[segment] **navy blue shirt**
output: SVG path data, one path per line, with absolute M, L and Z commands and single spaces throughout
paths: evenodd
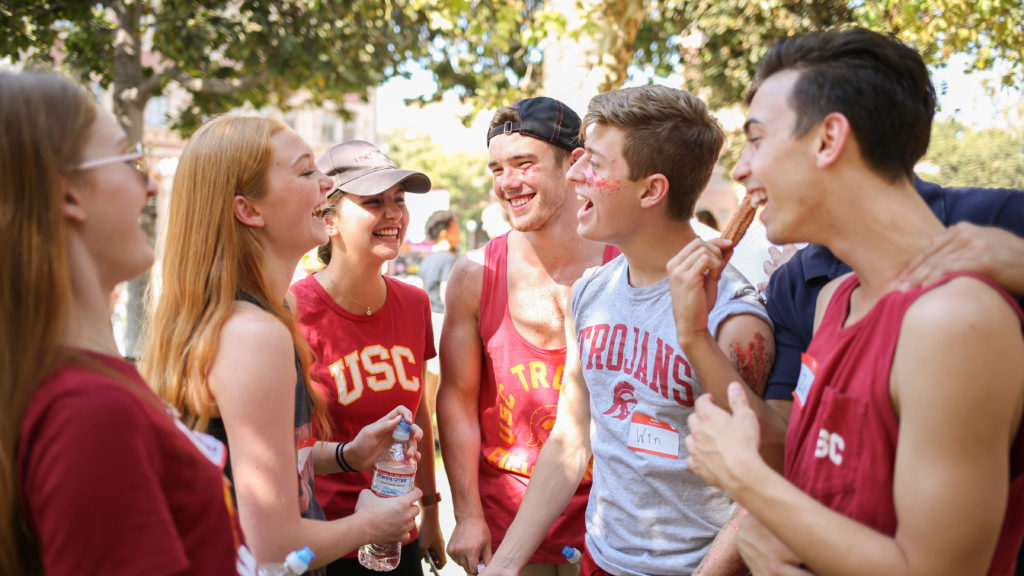
M 773 323 L 776 343 L 776 358 L 765 392 L 765 399 L 791 400 L 797 382 L 801 364 L 801 354 L 807 349 L 813 335 L 813 322 L 818 294 L 822 287 L 835 278 L 853 270 L 838 259 L 824 246 L 810 245 L 800 251 L 771 276 L 767 292 L 767 311 Z M 963 221 L 1005 229 L 1024 238 L 1024 191 L 1009 189 L 947 188 L 915 178 L 915 187 L 939 219 L 947 226 Z M 1018 295 L 1018 301 L 1024 308 L 1024 296 Z

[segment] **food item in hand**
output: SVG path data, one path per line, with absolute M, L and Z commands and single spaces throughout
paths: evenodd
M 744 196 L 735 215 L 731 218 L 722 232 L 721 237 L 732 241 L 732 246 L 735 247 L 742 238 L 753 221 L 758 207 L 766 201 L 766 196 L 763 192 L 753 193 L 748 192 Z

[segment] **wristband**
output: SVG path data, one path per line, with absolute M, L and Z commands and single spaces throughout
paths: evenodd
M 428 494 L 423 496 L 419 501 L 420 507 L 427 507 L 435 505 L 442 500 L 440 492 L 436 492 L 433 494 Z
M 343 472 L 356 472 L 357 470 L 348 463 L 344 455 L 344 448 L 349 442 L 342 442 L 336 445 L 335 460 Z

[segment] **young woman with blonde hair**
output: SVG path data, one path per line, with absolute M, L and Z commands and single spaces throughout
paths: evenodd
M 98 107 L 89 93 L 59 75 L 44 73 L 0 73 L 0 246 L 0 421 L 0 574 L 254 574 L 256 564 L 244 544 L 222 472 L 198 446 L 203 445 L 165 409 L 132 366 L 118 355 L 110 321 L 109 302 L 115 286 L 144 272 L 154 260 L 138 218 L 157 189 L 146 173 L 142 149 L 132 146 L 113 116 Z
M 323 565 L 365 543 L 402 540 L 414 526 L 418 491 L 401 498 L 381 499 L 364 490 L 353 516 L 326 523 L 313 494 L 313 473 L 341 470 L 342 461 L 367 466 L 391 443 L 391 432 L 402 416 L 412 419 L 409 410 L 393 410 L 363 430 L 342 452 L 336 443 L 316 443 L 315 438 L 329 433 L 321 398 L 308 385 L 309 349 L 297 330 L 285 300 L 292 275 L 302 255 L 327 240 L 324 222 L 317 216 L 332 182 L 315 167 L 312 151 L 299 135 L 279 121 L 265 118 L 221 116 L 205 124 L 191 138 L 180 159 L 174 181 L 162 269 L 161 293 L 153 318 L 142 370 L 161 397 L 176 408 L 187 424 L 222 438 L 228 444 L 229 470 L 243 528 L 258 560 L 279 562 L 291 551 L 308 545 L 316 555 L 315 565 Z

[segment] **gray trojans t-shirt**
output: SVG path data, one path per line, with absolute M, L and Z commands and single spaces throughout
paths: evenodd
M 688 468 L 684 439 L 688 432 L 686 420 L 703 388 L 678 346 L 667 278 L 642 289 L 629 286 L 627 261 L 622 255 L 602 267 L 588 270 L 580 280 L 571 305 L 583 373 L 590 394 L 591 426 L 590 432 L 594 458 L 593 483 L 586 515 L 586 546 L 598 566 L 612 574 L 689 574 L 696 569 L 718 532 L 733 512 L 733 503 L 725 493 L 708 485 Z M 754 289 L 733 266 L 727 266 L 720 282 L 717 302 L 709 314 L 709 329 L 714 336 L 723 320 L 734 314 L 752 314 L 770 321 Z

